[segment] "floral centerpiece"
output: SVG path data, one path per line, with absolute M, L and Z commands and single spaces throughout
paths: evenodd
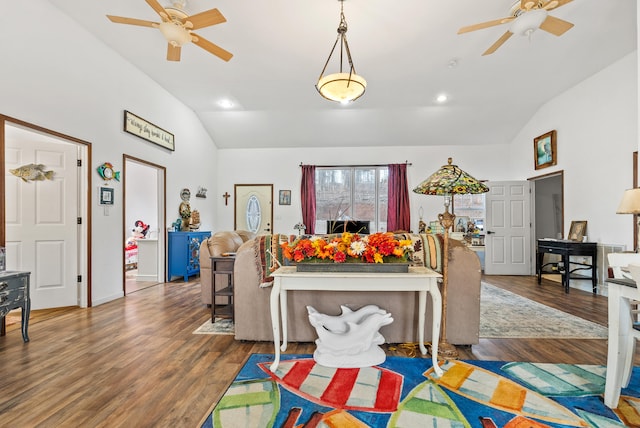
M 390 232 L 367 235 L 361 235 L 345 232 L 333 238 L 324 238 L 320 236 L 314 236 L 307 238 L 298 238 L 294 242 L 281 244 L 284 257 L 297 263 L 408 263 L 413 252 L 412 240 L 397 239 L 394 234 Z

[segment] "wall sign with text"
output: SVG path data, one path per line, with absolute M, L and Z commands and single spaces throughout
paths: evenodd
M 158 145 L 173 151 L 175 150 L 174 135 L 167 131 L 137 116 L 130 112 L 125 110 L 124 113 L 124 131 L 150 142 Z

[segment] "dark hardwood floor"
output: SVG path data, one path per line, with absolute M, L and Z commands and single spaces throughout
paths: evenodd
M 13 328 L 0 341 L 0 425 L 20 427 L 197 427 L 223 393 L 251 353 L 273 353 L 273 344 L 269 342 L 241 342 L 228 335 L 193 335 L 193 331 L 210 316 L 209 310 L 201 303 L 198 279 L 189 283 L 177 282 L 156 285 L 94 308 L 61 311 L 54 317 L 41 317 L 29 327 L 31 342 L 23 343 L 19 329 Z M 606 364 L 606 340 L 567 340 L 481 339 L 479 344 L 468 347 L 459 347 L 461 358 L 469 359 L 598 364 Z M 494 276 L 483 278 L 487 282 L 548 305 L 607 326 L 607 298 L 575 289 L 566 295 L 558 283 L 545 280 L 539 287 L 533 277 Z M 287 353 L 312 353 L 315 347 L 310 343 L 290 344 Z M 389 355 L 404 355 L 402 350 L 387 350 Z

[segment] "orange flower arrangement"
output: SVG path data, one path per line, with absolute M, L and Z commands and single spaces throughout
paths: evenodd
M 369 263 L 388 263 L 408 261 L 413 249 L 411 240 L 402 240 L 396 239 L 393 233 L 389 232 L 361 236 L 357 234 L 346 232 L 340 236 L 330 239 L 319 236 L 313 236 L 309 238 L 301 238 L 291 243 L 281 243 L 284 257 L 295 262 L 319 262 L 352 263 L 362 262 Z

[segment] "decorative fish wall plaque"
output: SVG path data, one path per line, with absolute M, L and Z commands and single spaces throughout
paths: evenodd
M 45 172 L 46 166 L 42 164 L 32 164 L 34 163 L 22 166 L 16 169 L 10 169 L 9 172 L 14 175 L 22 179 L 24 182 L 35 181 L 53 180 L 55 172 L 51 170 Z
M 114 171 L 113 166 L 110 162 L 105 162 L 96 169 L 98 173 L 102 179 L 107 180 L 115 179 L 116 181 L 120 181 L 120 171 Z

